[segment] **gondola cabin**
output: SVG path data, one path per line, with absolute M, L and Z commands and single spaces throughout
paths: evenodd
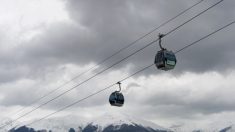
M 124 98 L 123 94 L 118 91 L 116 91 L 112 93 L 109 98 L 109 101 L 112 106 L 116 106 L 120 107 L 123 106 L 124 102 Z
M 155 57 L 155 62 L 154 62 L 157 68 L 163 70 L 167 71 L 168 70 L 174 69 L 175 66 L 177 61 L 176 58 L 175 54 L 171 51 L 165 50 L 167 49 L 163 49 L 159 51 L 158 51 Z

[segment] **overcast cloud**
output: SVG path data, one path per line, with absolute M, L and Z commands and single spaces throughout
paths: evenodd
M 198 1 L 196 0 L 127 0 L 123 1 L 111 0 L 40 0 L 0 0 L 0 90 L 0 108 L 4 111 L 0 112 L 2 116 L 23 107 L 29 106 L 32 101 L 69 80 L 80 73 L 94 66 L 104 59 L 128 44 L 132 42 Z M 233 25 L 220 32 L 177 54 L 177 67 L 172 71 L 165 72 L 158 70 L 154 67 L 129 80 L 123 84 L 123 90 L 126 100 L 125 106 L 121 109 L 110 108 L 107 100 L 109 95 L 115 88 L 111 89 L 92 98 L 66 111 L 60 115 L 74 113 L 74 111 L 83 110 L 79 115 L 97 116 L 92 113 L 95 108 L 98 113 L 102 113 L 104 108 L 108 111 L 119 111 L 136 115 L 143 115 L 143 118 L 165 125 L 169 123 L 181 121 L 200 121 L 215 114 L 219 115 L 234 114 L 235 109 L 234 105 L 235 99 L 233 95 L 234 91 L 235 70 L 234 66 L 235 50 L 234 39 L 235 26 Z M 159 47 L 156 43 L 131 57 L 125 61 L 88 82 L 54 102 L 47 105 L 27 118 L 41 117 L 43 113 L 48 113 L 69 104 L 111 84 L 116 82 L 130 74 L 152 63 Z M 222 3 L 163 39 L 163 45 L 169 49 L 175 51 L 197 40 L 213 31 L 235 20 L 235 2 L 231 0 L 225 0 Z M 38 105 L 79 83 L 145 45 L 157 38 L 158 33 L 166 33 L 219 0 L 205 0 L 185 14 L 138 42 L 133 46 L 113 57 L 95 70 L 88 73 L 84 76 L 75 80 L 70 84 L 34 105 Z

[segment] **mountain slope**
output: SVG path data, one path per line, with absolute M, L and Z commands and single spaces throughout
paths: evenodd
M 234 126 L 231 122 L 221 121 L 215 121 L 212 123 L 206 124 L 208 123 L 200 123 L 204 125 L 199 125 L 199 123 L 195 124 L 196 123 L 190 124 L 191 123 L 178 125 L 173 125 L 170 129 L 166 129 L 160 126 L 155 124 L 138 118 L 125 115 L 121 114 L 115 114 L 111 113 L 113 114 L 105 114 L 102 116 L 98 118 L 89 121 L 77 116 L 69 116 L 44 120 L 41 122 L 34 124 L 35 125 L 24 127 L 26 126 L 21 125 L 21 127 L 12 128 L 10 132 L 171 132 L 171 130 L 175 132 L 235 132 L 235 124 Z M 10 120 L 6 120 L 3 122 L 5 122 Z M 4 132 L 7 132 L 7 130 L 4 130 Z
M 44 120 L 31 125 L 32 126 L 28 126 L 37 130 L 47 129 L 48 130 L 52 130 L 52 132 L 67 132 L 72 128 L 76 130 L 76 132 L 81 130 L 82 128 L 88 124 L 88 120 L 83 118 L 84 117 L 70 115 L 69 116 L 61 117 L 57 117 Z
M 31 126 L 26 127 L 22 125 L 22 127 L 15 128 L 11 129 L 11 131 L 9 132 L 29 132 L 27 131 L 34 132 L 49 132 L 49 130 L 52 132 L 75 132 L 73 131 L 80 132 L 169 132 L 171 131 L 153 123 L 136 118 L 131 117 L 126 115 L 118 114 L 106 114 L 96 119 L 91 121 L 87 121 L 81 118 L 80 118 L 73 116 L 66 117 L 61 118 L 57 118 L 45 120 Z
M 85 132 L 108 132 L 112 131 L 119 132 L 141 132 L 167 132 L 171 130 L 167 129 L 166 129 L 160 126 L 150 122 L 139 119 L 135 117 L 131 117 L 126 115 L 120 114 L 106 114 L 98 118 L 94 121 L 88 124 L 83 130 Z
M 39 130 L 37 131 L 32 128 L 29 128 L 25 126 L 24 126 L 17 128 L 13 128 L 10 130 L 8 131 L 11 132 L 44 132 L 47 130 Z
M 99 127 L 100 126 L 94 126 L 90 124 L 89 125 L 85 127 L 82 131 L 83 132 L 169 132 L 168 130 L 164 129 L 159 130 L 155 130 L 151 128 L 144 127 L 136 124 L 135 125 L 131 125 L 123 124 L 117 126 L 111 125 L 110 125 L 106 127 L 101 130 Z
M 197 124 L 193 123 L 195 124 L 188 124 L 174 125 L 169 128 L 175 132 L 235 132 L 235 124 L 234 126 L 231 122 L 221 121 L 215 121 L 215 122 L 207 124 L 208 123 L 203 123 L 199 125 L 199 123 Z

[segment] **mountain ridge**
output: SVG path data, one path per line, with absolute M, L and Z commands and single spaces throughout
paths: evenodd
M 90 120 L 85 119 L 81 117 L 69 115 L 71 116 L 59 117 L 47 119 L 29 126 L 24 126 L 22 123 L 16 127 L 12 128 L 11 127 L 11 131 L 4 130 L 4 132 L 235 132 L 235 125 L 230 122 L 223 121 L 223 120 L 219 121 L 215 121 L 211 123 L 200 123 L 204 125 L 204 126 L 197 124 L 191 123 L 174 125 L 165 128 L 154 123 L 147 121 L 141 119 L 137 117 L 133 117 L 125 114 L 115 113 L 105 113 L 105 114 L 97 118 Z M 5 120 L 5 121 L 11 121 L 9 120 Z
M 143 120 L 139 118 L 133 117 L 131 117 L 127 115 L 120 114 L 114 113 L 116 114 L 109 114 L 107 113 L 93 120 L 87 121 L 83 119 L 77 118 L 74 116 L 70 116 L 66 118 L 62 118 L 59 120 L 58 118 L 54 119 L 48 119 L 36 125 L 24 126 L 25 125 L 20 126 L 22 127 L 12 128 L 10 132 L 25 132 L 21 130 L 23 130 L 33 132 L 50 132 L 48 131 L 55 132 L 66 132 L 70 131 L 75 130 L 75 132 L 113 132 L 111 131 L 120 132 L 137 132 L 135 131 L 144 132 L 171 132 L 170 129 L 165 128 L 148 121 Z

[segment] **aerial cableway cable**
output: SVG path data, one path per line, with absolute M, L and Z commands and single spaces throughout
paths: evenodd
M 68 105 L 52 113 L 45 116 L 44 117 L 32 122 L 26 125 L 31 125 L 35 123 L 45 119 L 68 108 L 77 104 L 100 93 L 111 88 L 117 84 L 118 83 L 115 83 L 110 85 L 109 86 L 102 89 L 83 98 L 74 102 L 74 103 Z M 174 52 L 176 54 L 190 47 L 191 46 L 192 46 L 203 40 L 220 31 L 234 24 L 235 24 L 235 21 L 232 22 L 218 29 L 203 37 L 194 42 L 189 44 Z M 144 71 L 145 70 L 146 70 L 156 64 L 151 64 L 147 66 L 136 72 L 121 80 L 118 82 L 122 82 L 134 76 L 139 73 Z
M 186 9 L 181 12 L 175 16 L 166 21 L 144 35 L 140 37 L 131 43 L 120 49 L 111 55 L 99 62 L 94 66 L 83 72 L 74 77 L 70 80 L 64 83 L 56 88 L 52 90 L 35 100 L 30 103 L 30 105 L 32 105 L 38 102 L 48 96 L 62 88 L 76 79 L 87 73 L 91 71 L 105 62 L 111 58 L 118 54 L 122 51 L 130 47 L 138 42 L 147 36 L 151 34 L 155 31 L 159 29 L 164 26 L 170 22 L 174 20 L 185 13 L 199 4 L 205 0 L 201 0 L 199 1 Z M 26 107 L 24 107 L 18 110 L 14 113 L 13 113 L 14 115 L 19 113 L 26 109 Z
M 199 4 L 205 0 L 201 0 L 199 1 L 188 8 L 184 10 L 175 16 L 163 23 L 157 27 L 150 31 L 144 35 L 140 37 L 131 43 L 124 47 L 120 49 L 110 56 L 109 56 L 103 60 L 98 63 L 94 66 L 85 71 L 74 77 L 70 80 L 61 85 L 55 89 L 52 90 L 35 100 L 30 103 L 30 105 L 34 104 L 38 102 L 48 96 L 62 88 L 76 79 L 87 73 L 92 70 L 99 66 L 111 58 L 118 54 L 122 51 L 130 47 L 135 44 L 139 41 L 141 40 L 155 31 L 159 29 L 175 19 L 184 14 L 184 13 L 188 11 Z M 22 111 L 26 109 L 26 107 L 24 107 L 20 109 L 15 112 L 14 115 L 17 114 Z
M 68 105 L 52 113 L 47 115 L 42 118 L 40 118 L 40 119 L 29 124 L 26 125 L 30 125 L 42 120 L 47 118 L 48 117 L 53 115 L 70 107 L 75 105 L 76 104 L 81 102 L 87 99 L 100 93 L 111 88 L 117 84 L 118 83 L 113 83 L 115 84 L 112 84 L 106 87 L 105 88 L 98 91 L 83 98 L 74 102 L 74 103 Z M 153 64 L 148 66 L 147 66 L 138 71 L 123 79 L 118 82 L 122 82 L 141 72 L 149 68 L 155 64 Z
M 110 66 L 99 72 L 95 74 L 89 78 L 73 87 L 71 89 L 67 90 L 61 94 L 42 104 L 28 112 L 13 120 L 11 123 L 13 123 L 17 121 L 23 117 L 29 114 L 43 106 L 47 104 L 64 95 L 72 90 L 85 83 L 97 76 L 106 71 L 110 69 L 116 65 L 129 58 L 139 52 L 153 44 L 159 40 L 160 39 L 157 39 L 151 42 L 139 49 L 122 59 L 116 62 Z M 203 14 L 217 5 L 223 1 L 225 0 L 221 0 L 212 5 L 207 8 L 201 12 L 191 18 L 175 28 L 174 28 L 164 35 L 166 36 L 172 33 L 181 27 L 190 22 L 196 18 Z M 7 124 L 1 127 L 0 128 L 2 128 L 9 125 L 10 124 Z

